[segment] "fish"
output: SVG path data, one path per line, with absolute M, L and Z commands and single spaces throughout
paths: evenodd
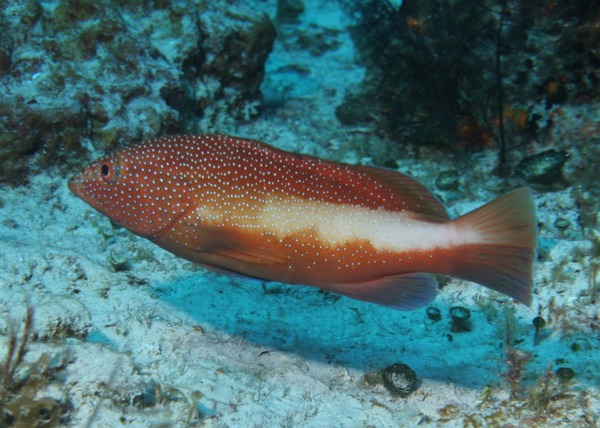
M 524 186 L 452 220 L 441 202 L 424 186 L 409 176 L 391 170 L 369 166 L 345 164 L 282 150 L 256 140 L 222 135 L 206 134 L 165 136 L 124 147 L 91 163 L 68 181 L 70 191 L 114 222 L 176 255 L 218 272 L 269 281 L 312 286 L 352 298 L 402 310 L 412 310 L 431 304 L 438 292 L 437 275 L 447 275 L 482 285 L 527 305 L 531 303 L 533 265 L 535 260 L 537 239 L 536 206 L 531 190 Z

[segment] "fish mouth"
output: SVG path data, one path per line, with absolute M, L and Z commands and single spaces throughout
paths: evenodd
M 81 183 L 76 180 L 77 177 L 73 177 L 67 182 L 68 187 L 77 197 L 82 198 L 81 187 Z
M 67 184 L 68 187 L 71 192 L 80 199 L 93 206 L 93 205 L 90 199 L 94 199 L 92 195 L 90 195 L 88 187 L 90 183 L 86 178 L 84 174 L 79 174 L 70 178 Z

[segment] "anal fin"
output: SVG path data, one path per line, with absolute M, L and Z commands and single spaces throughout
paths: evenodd
M 375 280 L 359 283 L 332 284 L 321 288 L 356 299 L 374 303 L 381 305 L 390 307 L 401 310 L 413 310 L 424 306 L 432 302 L 435 298 L 437 294 L 438 283 L 434 277 L 428 274 L 422 273 L 413 273 L 383 277 Z

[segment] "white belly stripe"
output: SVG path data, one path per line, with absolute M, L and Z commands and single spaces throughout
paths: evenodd
M 459 238 L 455 232 L 452 223 L 431 223 L 410 218 L 410 214 L 380 210 L 374 210 L 353 206 L 311 201 L 292 201 L 288 200 L 266 204 L 260 215 L 260 226 L 273 233 L 280 239 L 310 230 L 324 245 L 335 246 L 357 240 L 367 240 L 378 250 L 404 252 L 414 250 L 422 250 L 453 246 Z

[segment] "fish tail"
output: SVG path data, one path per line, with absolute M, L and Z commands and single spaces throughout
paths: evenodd
M 466 242 L 460 244 L 456 252 L 458 258 L 452 262 L 452 275 L 456 277 L 474 282 L 509 296 L 527 305 L 531 304 L 532 278 L 532 270 L 536 255 L 537 237 L 537 224 L 535 204 L 531 191 L 527 188 L 520 188 L 489 203 L 453 221 L 461 236 L 466 236 Z

